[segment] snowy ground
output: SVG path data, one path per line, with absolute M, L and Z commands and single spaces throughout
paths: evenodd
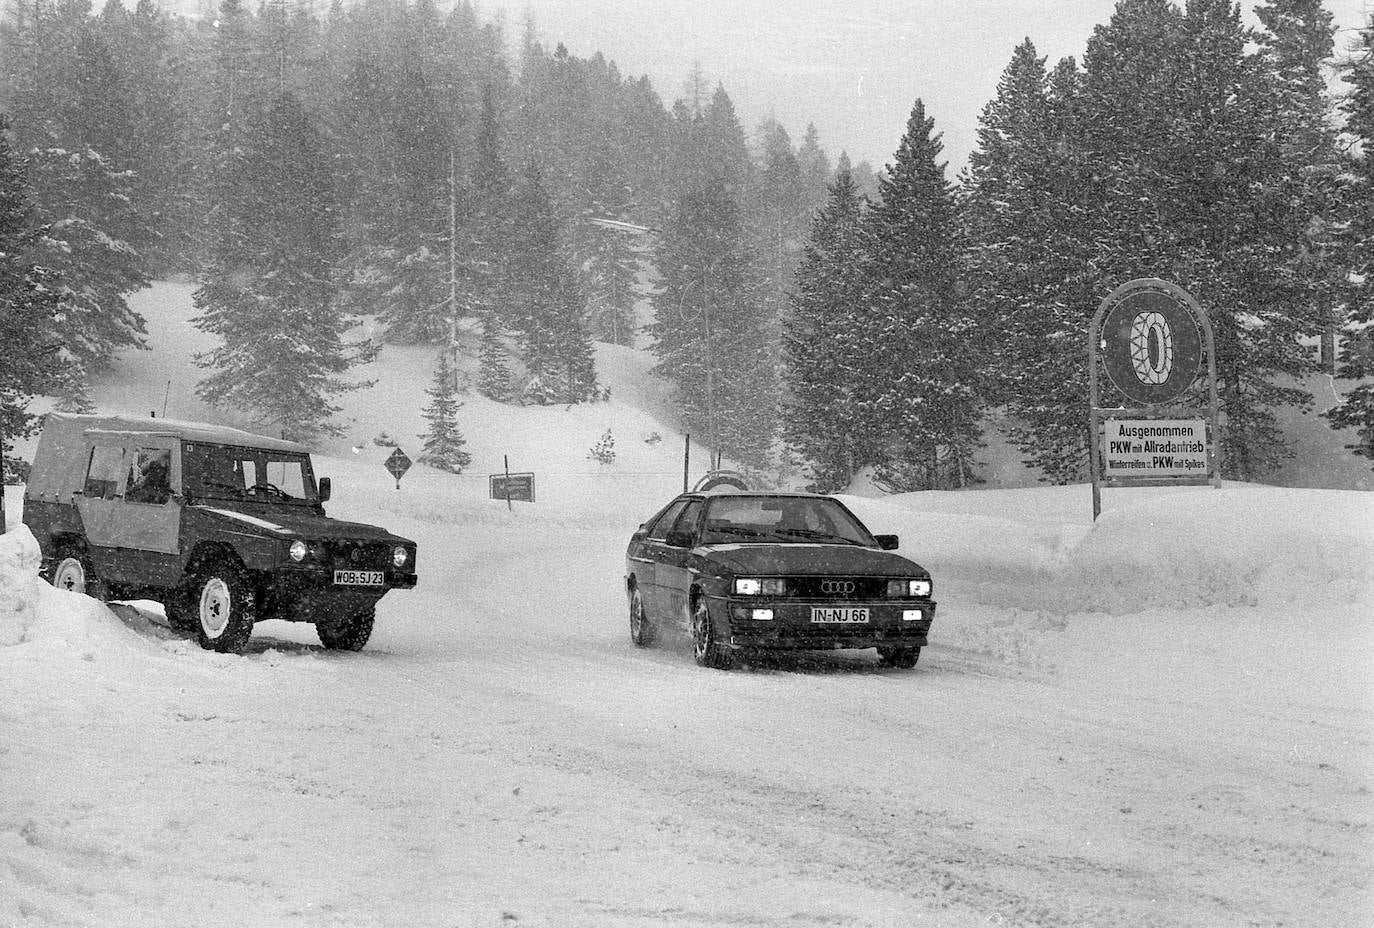
M 385 428 L 412 452 L 418 422 L 396 421 L 428 382 L 429 358 L 389 350 L 372 399 L 357 394 L 359 425 L 316 468 L 335 479 L 331 515 L 370 520 L 420 541 L 421 586 L 383 599 L 373 643 L 358 655 L 323 652 L 308 627 L 263 622 L 243 657 L 209 654 L 166 626 L 153 603 L 102 605 L 40 584 L 31 537 L 21 527 L 0 538 L 0 927 L 17 926 L 689 926 L 1356 926 L 1374 924 L 1374 627 L 1374 496 L 1366 492 L 1229 485 L 1223 489 L 1106 491 L 1107 511 L 1094 527 L 1087 487 L 1014 489 L 849 500 L 875 530 L 901 533 L 904 552 L 932 569 L 941 605 L 929 646 L 914 672 L 880 669 L 871 653 L 841 652 L 717 672 L 697 669 L 683 640 L 643 652 L 631 646 L 620 580 L 629 531 L 681 485 L 681 438 L 664 425 L 662 399 L 642 387 L 642 356 L 603 349 L 612 402 L 574 409 L 498 410 L 473 399 L 460 415 L 478 462 L 462 479 L 416 468 L 395 491 L 371 437 Z M 104 392 L 110 409 L 143 410 L 159 380 L 195 377 L 167 351 L 154 350 L 115 370 Z M 506 507 L 483 496 L 501 455 L 538 475 L 539 502 Z M 621 457 L 607 468 L 586 460 L 586 451 L 609 426 Z M 9 525 L 19 523 L 19 493 L 9 489 Z

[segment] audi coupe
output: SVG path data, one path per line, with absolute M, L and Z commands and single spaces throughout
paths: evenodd
M 900 668 L 914 667 L 928 636 L 936 608 L 930 573 L 896 552 L 900 542 L 896 535 L 875 535 L 837 498 L 815 494 L 744 492 L 723 488 L 679 495 L 639 527 L 628 544 L 625 581 L 632 643 L 642 647 L 653 644 L 660 629 L 674 624 L 691 635 L 695 660 L 701 666 L 728 669 L 740 654 L 766 651 L 876 648 L 881 663 Z

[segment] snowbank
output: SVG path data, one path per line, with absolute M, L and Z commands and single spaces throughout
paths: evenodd
M 1093 525 L 1088 487 L 908 494 L 886 500 L 848 499 L 875 531 L 896 531 L 902 536 L 902 552 L 933 571 L 942 598 L 1057 614 L 1090 613 L 1132 614 L 1152 609 L 1255 605 L 1276 608 L 1350 603 L 1368 598 L 1374 578 L 1374 496 L 1356 491 L 1302 490 L 1235 484 L 1221 488 L 1111 490 L 1112 504 Z M 1080 521 L 1064 521 L 1081 512 Z
M 0 537 L 0 648 L 31 646 L 58 652 L 68 652 L 90 661 L 101 651 L 138 649 L 142 642 L 101 603 L 85 596 L 53 588 L 39 577 L 40 554 L 37 542 L 27 526 L 19 524 Z

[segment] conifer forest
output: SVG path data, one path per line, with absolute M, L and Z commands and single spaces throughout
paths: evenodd
M 89 409 L 89 377 L 148 334 L 127 298 L 157 278 L 194 279 L 197 324 L 218 346 L 200 357 L 202 399 L 253 413 L 286 437 L 307 441 L 337 433 L 338 394 L 362 385 L 352 371 L 387 343 L 435 346 L 430 459 L 461 470 L 461 390 L 514 404 L 581 404 L 605 399 L 592 346 L 600 341 L 650 350 L 673 392 L 683 430 L 757 474 L 800 473 L 813 490 L 842 491 L 863 470 L 889 492 L 967 486 L 989 431 L 998 429 L 1050 483 L 1083 481 L 1088 461 L 1086 328 L 1104 295 L 1134 277 L 1161 277 L 1189 290 L 1208 311 L 1215 331 L 1225 477 L 1257 481 L 1284 456 L 1276 413 L 1313 406 L 1303 380 L 1324 372 L 1351 384 L 1326 418 L 1356 435 L 1349 452 L 1374 460 L 1374 21 L 1341 44 L 1320 0 L 1263 0 L 1251 19 L 1226 0 L 1120 0 L 1078 56 L 1050 62 L 1029 37 L 1010 53 L 967 165 L 951 173 L 938 126 L 918 99 L 886 165 L 851 164 L 842 139 L 820 139 L 814 127 L 742 124 L 726 86 L 693 72 L 673 99 L 597 54 L 585 59 L 484 19 L 468 1 L 442 8 L 430 0 L 334 0 L 326 11 L 286 0 L 225 0 L 204 16 L 173 15 L 149 0 L 93 6 L 90 0 L 4 0 L 0 26 L 0 435 L 33 430 L 32 397 L 59 396 L 62 409 Z M 459 390 L 459 349 L 477 373 Z

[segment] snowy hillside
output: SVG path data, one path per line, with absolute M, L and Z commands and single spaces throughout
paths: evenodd
M 1374 494 L 1255 486 L 1105 491 L 1105 514 L 1093 525 L 1088 487 L 1023 488 L 847 499 L 875 531 L 900 533 L 903 553 L 931 569 L 940 603 L 928 648 L 914 671 L 882 669 L 871 652 L 834 652 L 752 664 L 730 674 L 696 668 L 687 642 L 671 636 L 649 651 L 631 646 L 621 582 L 625 542 L 637 523 L 682 486 L 682 443 L 642 353 L 602 347 L 599 359 L 611 401 L 581 408 L 507 409 L 470 397 L 459 417 L 476 462 L 463 478 L 415 467 L 396 490 L 374 438 L 386 431 L 414 455 L 432 352 L 390 348 L 366 375 L 378 385 L 344 399 L 356 424 L 316 464 L 335 481 L 331 515 L 373 522 L 419 541 L 420 586 L 386 596 L 371 644 L 358 654 L 323 651 L 311 628 L 264 621 L 241 657 L 204 652 L 148 602 L 104 606 L 37 581 L 35 543 L 22 526 L 0 538 L 0 926 L 540 926 L 544 928 L 654 928 L 668 926 L 1357 926 L 1374 922 Z M 105 409 L 199 417 L 186 358 L 199 336 L 184 325 L 186 288 L 161 285 L 152 351 L 126 357 L 95 395 Z M 488 500 L 486 476 L 502 466 L 537 473 L 536 504 Z M 617 461 L 600 466 L 586 454 L 607 427 L 616 438 Z M 19 524 L 21 495 L 10 488 L 9 525 Z

